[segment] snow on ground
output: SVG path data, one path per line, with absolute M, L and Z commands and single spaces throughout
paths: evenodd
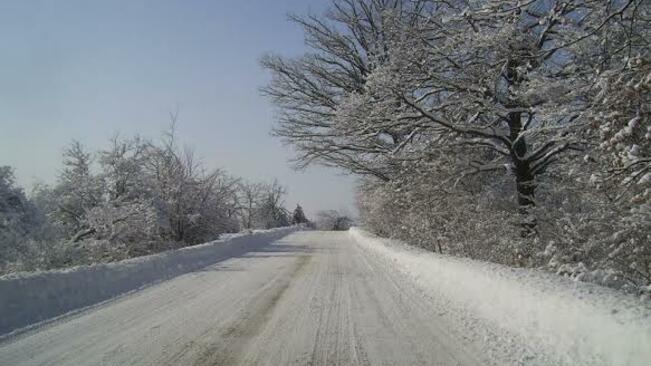
M 57 305 L 66 298 L 84 299 L 83 291 L 97 295 L 85 287 L 116 288 L 120 278 L 151 272 L 164 279 L 167 272 L 154 270 L 151 262 L 165 268 L 174 268 L 174 262 L 183 264 L 174 278 L 112 299 L 0 339 L 0 365 L 77 365 L 81 364 L 196 365 L 235 364 L 258 365 L 520 365 L 648 365 L 650 355 L 651 308 L 639 300 L 597 286 L 569 281 L 551 274 L 438 255 L 394 241 L 376 238 L 356 228 L 348 232 L 303 231 L 284 236 L 286 230 L 248 235 L 159 255 L 167 259 L 140 258 L 115 264 L 124 275 L 98 268 L 91 272 L 85 267 L 54 273 L 35 274 L 13 280 L 32 279 L 12 289 L 27 296 L 12 294 L 4 281 L 0 293 L 2 322 L 14 315 L 8 312 L 6 296 L 22 301 L 32 315 L 40 309 L 27 301 L 39 291 L 46 291 L 45 298 L 36 298 L 39 303 Z M 66 285 L 64 273 L 74 273 Z
M 490 360 L 459 332 L 455 324 L 449 324 L 439 318 L 440 309 L 431 307 L 431 301 L 419 293 L 412 280 L 365 253 L 346 232 L 301 231 L 291 234 L 270 244 L 129 294 L 0 342 L 0 365 L 24 366 L 67 365 L 137 365 L 141 366 L 218 365 L 308 365 L 317 366 L 402 365 L 443 366 L 508 365 L 513 363 Z
M 522 364 L 542 353 L 550 355 L 549 362 L 574 365 L 651 365 L 651 307 L 648 302 L 599 286 L 574 281 L 537 270 L 511 268 L 495 264 L 436 254 L 397 241 L 378 238 L 358 228 L 352 228 L 349 233 L 368 255 L 383 260 L 393 268 L 413 278 L 424 293 L 430 296 L 434 307 L 449 309 L 448 317 L 455 318 L 459 325 L 465 327 L 470 338 L 484 337 L 484 351 L 489 353 L 499 349 L 518 353 Z M 525 344 L 528 349 L 524 351 L 517 346 Z
M 75 267 L 66 269 L 40 272 L 14 274 L 0 277 L 0 335 L 42 321 L 61 315 L 67 312 L 89 306 L 141 287 L 205 267 L 222 259 L 237 256 L 267 244 L 297 230 L 297 226 L 268 230 L 261 230 L 243 234 L 230 234 L 217 241 L 117 262 Z

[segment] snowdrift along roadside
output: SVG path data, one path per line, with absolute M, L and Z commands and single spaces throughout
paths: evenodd
M 484 321 L 493 327 L 518 336 L 529 344 L 535 344 L 569 365 L 635 365 L 646 366 L 651 364 L 651 307 L 648 302 L 595 285 L 577 282 L 552 274 L 536 270 L 511 268 L 495 264 L 441 255 L 407 245 L 395 240 L 382 239 L 357 228 L 351 228 L 349 233 L 368 254 L 383 257 L 395 268 L 414 279 L 420 288 L 433 297 L 445 297 L 465 312 Z
M 64 314 L 71 311 L 95 304 L 149 284 L 173 277 L 202 268 L 224 259 L 240 255 L 270 243 L 301 228 L 291 227 L 257 231 L 249 234 L 235 234 L 216 241 L 117 262 L 75 267 L 58 270 L 8 275 L 0 278 L 0 335 Z

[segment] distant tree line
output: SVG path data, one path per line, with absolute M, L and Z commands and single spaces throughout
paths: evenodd
M 315 225 L 317 229 L 321 230 L 332 231 L 344 231 L 349 229 L 353 224 L 353 219 L 348 215 L 339 211 L 335 210 L 326 210 L 317 212 Z
M 80 264 L 111 261 L 158 252 L 217 239 L 220 234 L 255 229 L 269 229 L 308 221 L 300 205 L 292 214 L 284 208 L 286 189 L 275 180 L 269 183 L 244 181 L 219 169 L 208 170 L 189 149 L 179 149 L 173 129 L 158 142 L 138 138 L 112 138 L 108 148 L 93 152 L 89 151 L 79 142 L 73 141 L 63 150 L 62 167 L 53 186 L 39 184 L 28 195 L 15 183 L 12 167 L 0 166 L 0 274 L 12 271 L 57 268 Z
M 310 51 L 301 57 L 264 56 L 262 64 L 273 77 L 263 92 L 279 108 L 275 134 L 296 148 L 298 167 L 316 163 L 338 167 L 361 177 L 358 200 L 362 224 L 383 236 L 400 238 L 435 251 L 528 267 L 541 267 L 571 277 L 635 291 L 651 292 L 651 2 L 642 0 L 333 0 L 327 15 L 292 16 L 292 20 L 303 28 Z

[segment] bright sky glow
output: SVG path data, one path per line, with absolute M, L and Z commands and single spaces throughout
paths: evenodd
M 342 176 L 333 170 L 313 168 L 304 173 L 292 171 L 287 162 L 292 153 L 270 134 L 274 111 L 258 90 L 270 77 L 258 65 L 259 56 L 271 51 L 290 56 L 305 52 L 301 29 L 287 20 L 287 13 L 322 12 L 326 2 L 322 0 L 170 1 L 105 1 L 65 0 L 61 1 L 0 1 L 0 46 L 3 50 L 0 66 L 0 164 L 14 166 L 20 184 L 28 188 L 38 180 L 53 182 L 59 168 L 61 148 L 73 138 L 93 149 L 104 146 L 112 135 L 156 137 L 168 126 L 170 112 L 179 110 L 178 131 L 182 142 L 192 146 L 208 167 L 221 167 L 236 175 L 257 180 L 270 180 L 276 177 L 289 188 L 287 204 L 290 209 L 299 201 L 310 214 L 320 209 L 353 209 L 352 178 Z

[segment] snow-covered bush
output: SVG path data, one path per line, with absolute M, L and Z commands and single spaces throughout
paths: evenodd
M 278 227 L 287 226 L 293 223 L 302 223 L 300 222 L 293 222 L 289 212 L 284 206 L 284 200 L 287 190 L 275 180 L 270 183 L 256 182 L 241 182 L 238 187 L 239 212 L 240 214 L 242 225 L 245 229 L 268 229 Z
M 599 167 L 593 163 L 575 167 L 572 172 L 556 170 L 555 182 L 545 190 L 549 193 L 539 197 L 538 214 L 540 224 L 538 238 L 545 249 L 538 254 L 543 264 L 552 271 L 580 280 L 590 281 L 635 292 L 648 292 L 651 281 L 651 248 L 648 244 L 651 237 L 651 211 L 648 204 L 631 205 L 629 201 L 615 199 L 616 189 L 595 186 L 590 177 Z M 548 182 L 542 182 L 541 186 L 547 186 Z
M 413 244 L 436 252 L 492 261 L 513 265 L 530 265 L 535 257 L 531 242 L 523 240 L 519 234 L 518 214 L 514 212 L 512 198 L 491 188 L 482 188 L 476 181 L 479 177 L 470 177 L 456 184 L 444 180 L 442 185 L 435 182 L 443 177 L 422 172 L 418 174 L 405 174 L 402 182 L 395 181 L 390 184 L 368 181 L 359 188 L 358 205 L 362 222 L 366 227 L 383 236 L 404 240 Z
M 347 230 L 351 227 L 353 223 L 353 219 L 348 215 L 344 213 L 340 212 L 336 210 L 317 211 L 317 216 L 315 224 L 317 229 L 321 230 L 332 231 L 343 231 Z
M 82 234 L 88 229 L 84 219 L 89 210 L 101 203 L 102 199 L 103 188 L 102 179 L 92 172 L 92 167 L 94 160 L 92 155 L 79 141 L 73 141 L 63 150 L 63 168 L 60 172 L 53 193 L 56 197 L 56 203 L 53 208 L 52 216 L 64 229 L 70 237 Z
M 139 138 L 111 138 L 108 148 L 95 152 L 87 151 L 81 143 L 74 141 L 65 148 L 63 154 L 63 166 L 55 184 L 51 186 L 37 184 L 29 199 L 14 183 L 12 170 L 8 167 L 0 167 L 0 273 L 57 268 L 90 263 L 115 261 L 214 240 L 224 233 L 238 232 L 242 228 L 271 228 L 290 225 L 289 212 L 282 206 L 286 190 L 276 181 L 270 184 L 259 184 L 251 208 L 253 215 L 248 215 L 243 205 L 240 180 L 219 169 L 208 171 L 188 149 L 178 150 L 173 128 L 159 143 Z

